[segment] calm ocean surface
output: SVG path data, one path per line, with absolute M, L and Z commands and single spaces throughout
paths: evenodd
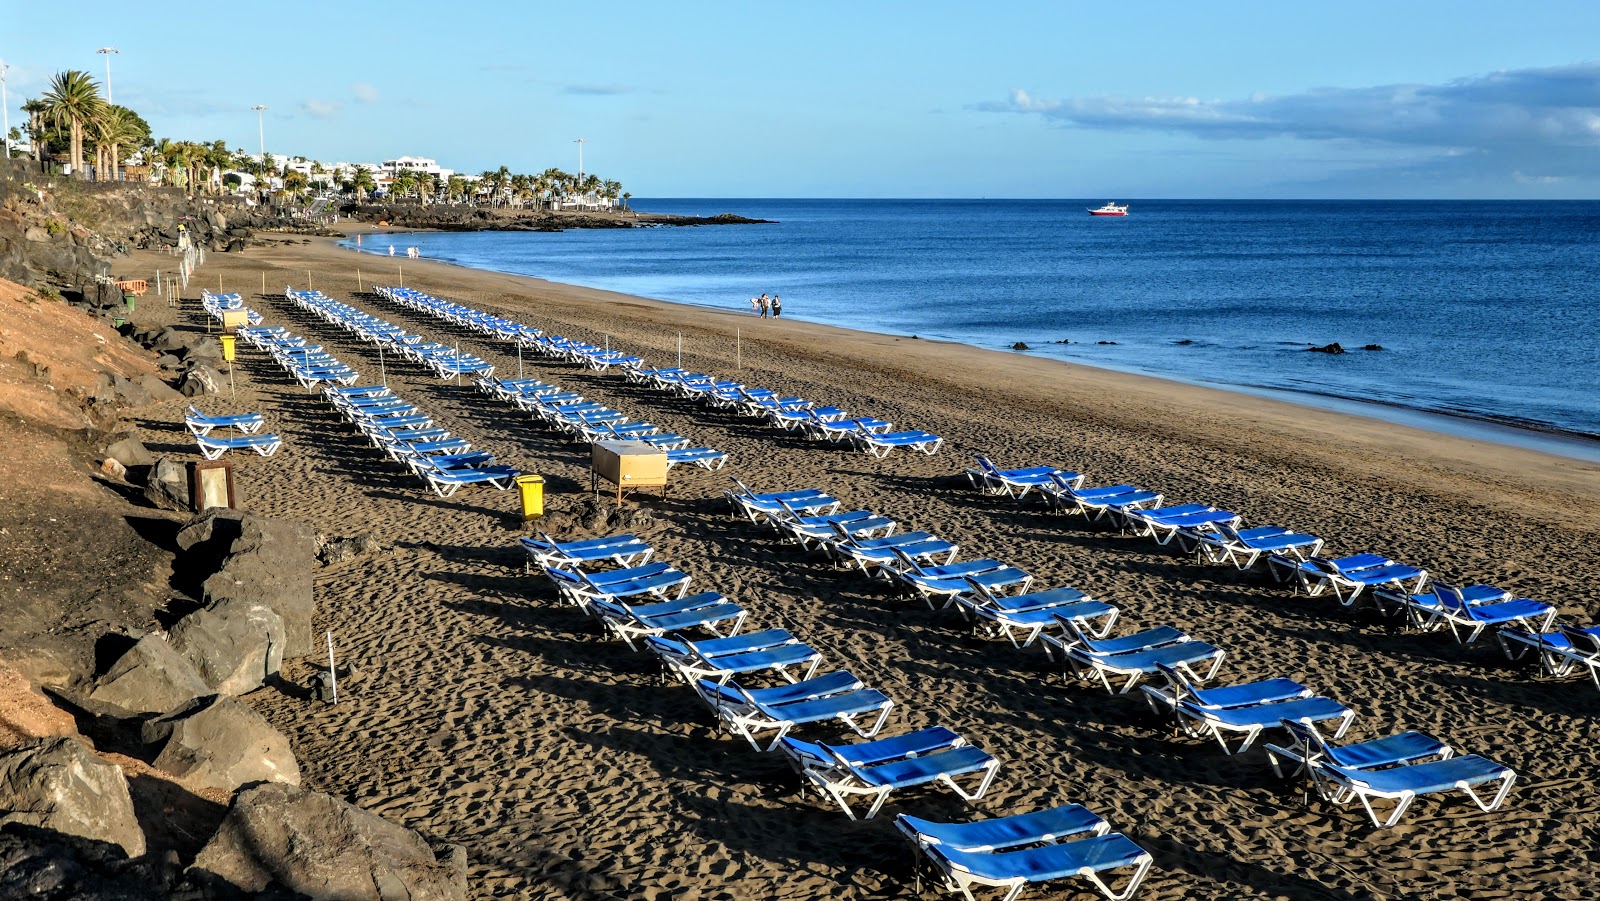
M 636 209 L 703 216 L 724 212 L 779 221 L 777 225 L 522 233 L 450 233 L 395 236 L 396 244 L 419 246 L 425 257 L 678 302 L 747 311 L 750 297 L 765 291 L 783 296 L 784 316 L 880 332 L 954 340 L 995 349 L 1026 341 L 1035 355 L 1299 399 L 1395 419 L 1418 410 L 1544 431 L 1600 435 L 1600 202 L 1480 202 L 1134 201 L 1128 218 L 1090 217 L 1084 210 L 1105 200 L 1088 201 L 634 200 Z M 1481 436 L 1539 445 L 1540 437 L 1492 428 Z M 1419 417 L 1416 424 L 1474 434 L 1465 422 Z M 1337 356 L 1304 350 L 1337 341 L 1351 352 Z M 377 238 L 361 249 L 387 253 L 387 240 Z M 1594 456 L 1577 441 L 1575 456 Z

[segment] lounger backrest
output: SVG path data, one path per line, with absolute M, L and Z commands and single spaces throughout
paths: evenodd
M 1327 758 L 1329 749 L 1326 741 L 1313 726 L 1295 720 L 1281 719 L 1280 724 L 1285 729 L 1295 742 L 1298 750 L 1302 751 L 1303 758 L 1309 765 L 1314 759 Z
M 1184 701 L 1194 696 L 1194 687 L 1182 671 L 1165 663 L 1157 663 L 1155 668 L 1165 676 L 1168 681 L 1175 703 Z
M 981 469 L 988 474 L 997 476 L 1000 475 L 1000 471 L 996 465 L 988 458 L 982 455 L 977 455 L 975 458 Z
M 1588 629 L 1582 629 L 1565 624 L 1558 624 L 1557 628 L 1564 634 L 1575 651 L 1587 655 L 1593 655 L 1600 654 L 1600 634 Z

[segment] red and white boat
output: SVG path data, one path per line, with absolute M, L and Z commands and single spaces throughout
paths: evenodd
M 1087 211 L 1094 216 L 1127 216 L 1129 207 L 1127 204 L 1119 205 L 1113 202 L 1109 202 L 1098 209 L 1091 209 Z

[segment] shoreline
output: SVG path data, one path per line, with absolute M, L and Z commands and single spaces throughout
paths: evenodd
M 1042 361 L 1258 397 L 1312 409 L 1345 414 L 1428 431 L 1437 434 L 1513 447 L 1590 463 L 1600 463 L 1600 435 L 1546 423 L 1523 421 L 1508 417 L 1414 406 L 1382 399 L 1304 389 L 1190 378 L 1177 374 L 1050 356 L 1032 348 L 1025 351 L 1002 351 Z M 726 307 L 618 292 L 605 288 L 570 282 L 562 282 L 510 270 L 476 266 L 450 259 L 429 257 L 406 260 L 413 264 L 424 260 L 469 271 L 486 272 L 534 280 L 538 283 L 606 293 L 642 301 L 667 304 L 687 310 L 704 310 L 738 317 L 743 311 Z M 954 339 L 905 335 L 810 320 L 802 316 L 790 316 L 788 320 L 863 334 L 944 343 L 992 352 L 996 349 Z M 363 256 L 386 258 L 386 254 L 341 243 L 356 234 L 448 233 L 443 229 L 378 226 L 366 223 L 374 232 L 349 230 L 343 239 L 327 238 L 337 246 Z

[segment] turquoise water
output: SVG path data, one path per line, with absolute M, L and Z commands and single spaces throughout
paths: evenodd
M 1376 202 L 1134 201 L 1128 218 L 1089 217 L 1085 210 L 1105 201 L 657 200 L 634 200 L 635 207 L 656 212 L 708 215 L 727 212 L 779 221 L 772 225 L 577 231 L 407 234 L 395 238 L 430 258 L 690 304 L 749 311 L 749 298 L 764 291 L 784 297 L 784 316 L 881 332 L 947 339 L 996 349 L 1025 341 L 1035 354 L 1089 364 L 1371 410 L 1435 413 L 1556 434 L 1600 437 L 1600 330 L 1593 293 L 1600 282 L 1600 202 Z M 1307 352 L 1305 348 L 1334 341 L 1351 351 L 1341 356 Z M 387 253 L 381 239 L 365 242 L 364 251 Z

